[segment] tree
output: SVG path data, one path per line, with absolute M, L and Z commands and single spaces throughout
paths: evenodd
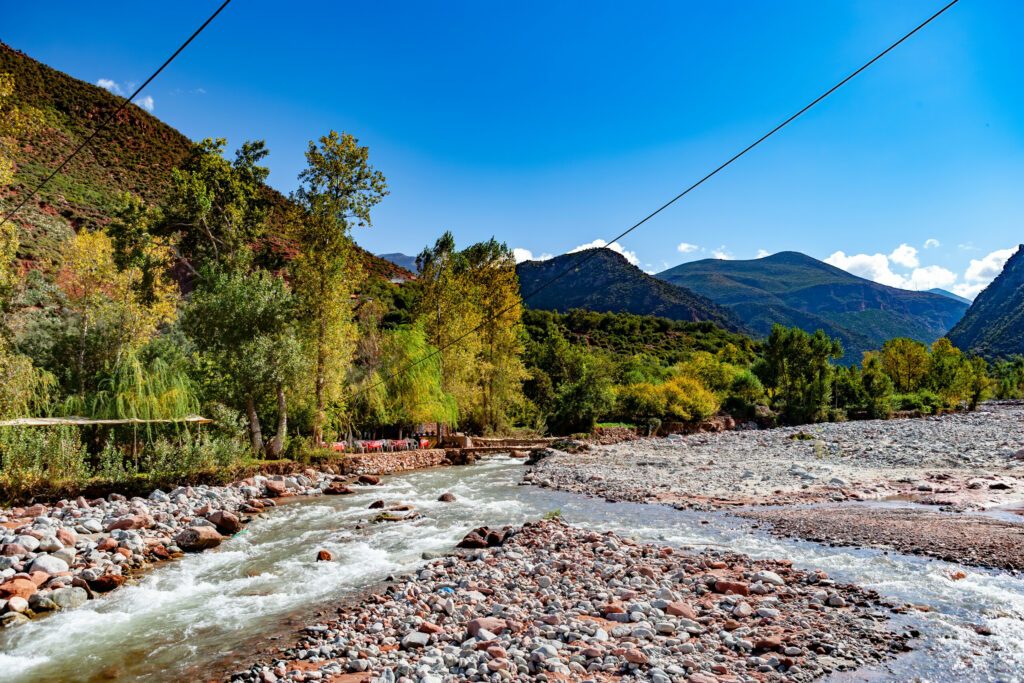
M 926 346 L 920 342 L 907 338 L 900 337 L 889 340 L 883 346 L 879 358 L 882 368 L 891 379 L 897 392 L 904 393 L 914 392 L 922 387 L 928 373 L 929 354 Z
M 150 292 L 145 298 L 140 290 L 145 279 L 141 270 L 133 265 L 120 270 L 116 264 L 113 243 L 104 232 L 81 231 L 67 244 L 57 282 L 64 296 L 64 316 L 67 332 L 74 348 L 74 378 L 80 398 L 84 398 L 96 378 L 117 364 L 123 354 L 139 349 L 154 336 L 161 325 L 175 319 L 177 291 L 162 271 L 147 286 Z
M 300 186 L 291 197 L 301 211 L 290 220 L 289 235 L 299 252 L 292 263 L 294 285 L 307 338 L 312 351 L 315 412 L 312 437 L 315 443 L 322 443 L 331 379 L 336 388 L 351 357 L 353 328 L 349 300 L 351 283 L 356 271 L 350 257 L 352 228 L 371 225 L 370 211 L 388 193 L 385 178 L 368 163 L 368 147 L 360 147 L 354 136 L 332 132 L 316 141 L 311 141 L 306 152 L 307 168 L 299 174 Z
M 865 399 L 868 416 L 875 419 L 885 419 L 891 416 L 893 408 L 894 383 L 885 368 L 884 362 L 877 353 L 867 352 L 864 357 L 862 370 L 860 374 L 861 385 Z
M 820 421 L 828 417 L 832 395 L 831 391 L 834 371 L 831 361 L 843 355 L 842 347 L 839 341 L 830 338 L 820 329 L 812 335 L 798 328 L 788 328 L 775 324 L 765 345 L 763 363 L 757 367 L 761 380 L 769 390 L 787 420 L 796 423 Z
M 954 410 L 962 401 L 966 401 L 969 397 L 972 374 L 961 351 L 953 345 L 948 338 L 943 337 L 937 340 L 932 344 L 928 369 L 928 386 L 941 397 L 946 408 Z
M 175 244 L 181 264 L 196 276 L 205 263 L 215 263 L 224 268 L 245 267 L 252 259 L 252 244 L 265 233 L 267 211 L 265 182 L 270 170 L 258 164 L 269 154 L 263 141 L 246 142 L 236 152 L 234 160 L 230 162 L 223 156 L 226 140 L 208 138 L 193 146 L 189 156 L 181 166 L 172 172 L 172 190 L 163 210 L 163 217 L 154 227 L 155 231 Z
M 272 393 L 276 400 L 279 427 L 268 448 L 270 455 L 277 456 L 283 451 L 288 419 L 286 389 L 299 373 L 302 359 L 299 340 L 292 322 L 295 317 L 295 303 L 283 280 L 264 271 L 234 272 L 204 271 L 183 316 L 183 328 L 200 352 L 208 361 L 212 372 L 223 375 L 223 394 L 218 398 L 246 413 L 251 447 L 259 454 L 265 447 L 258 409 L 264 399 Z

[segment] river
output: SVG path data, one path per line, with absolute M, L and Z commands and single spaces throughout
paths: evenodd
M 927 605 L 930 611 L 897 616 L 896 628 L 920 630 L 916 651 L 875 670 L 846 675 L 836 680 L 1005 681 L 1024 680 L 1024 577 L 966 567 L 967 578 L 954 582 L 948 577 L 959 565 L 872 550 L 841 548 L 774 538 L 726 514 L 685 512 L 659 506 L 607 502 L 518 484 L 524 468 L 521 461 L 497 456 L 472 466 L 443 468 L 386 477 L 381 486 L 360 488 L 356 495 L 315 498 L 288 503 L 260 517 L 214 551 L 189 556 L 154 569 L 137 582 L 75 610 L 58 614 L 0 633 L 0 682 L 44 681 L 58 682 L 198 680 L 239 661 L 294 629 L 296 624 L 315 620 L 314 611 L 422 563 L 423 552 L 446 552 L 471 528 L 482 525 L 518 524 L 558 509 L 566 522 L 680 546 L 715 545 L 761 558 L 790 558 L 798 568 L 821 568 L 838 580 L 859 583 L 899 602 Z M 367 506 L 376 499 L 411 502 L 423 516 L 413 522 L 369 524 L 374 514 Z M 319 549 L 330 550 L 336 561 L 314 562 Z M 454 493 L 456 503 L 437 502 L 442 492 Z M 972 626 L 985 625 L 993 635 L 979 636 Z

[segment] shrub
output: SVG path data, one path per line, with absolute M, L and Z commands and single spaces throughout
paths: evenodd
M 12 427 L 0 429 L 0 474 L 5 488 L 11 491 L 21 491 L 28 490 L 44 481 L 58 484 L 84 482 L 90 475 L 85 448 L 82 443 L 78 429 L 70 426 L 55 427 Z

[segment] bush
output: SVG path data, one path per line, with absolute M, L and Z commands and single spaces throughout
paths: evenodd
M 13 491 L 29 490 L 43 481 L 54 483 L 74 483 L 86 481 L 90 475 L 86 451 L 81 441 L 78 429 L 70 426 L 55 427 L 10 427 L 0 429 L 0 475 L 4 488 Z
M 932 391 L 923 389 L 916 392 L 905 394 L 898 394 L 893 397 L 893 404 L 896 410 L 903 411 L 916 411 L 926 415 L 934 414 L 940 411 L 943 406 L 943 402 L 942 398 Z
M 720 405 L 718 399 L 696 378 L 684 376 L 678 376 L 662 385 L 666 400 L 666 414 L 669 418 L 686 422 L 696 422 L 709 418 L 719 410 Z

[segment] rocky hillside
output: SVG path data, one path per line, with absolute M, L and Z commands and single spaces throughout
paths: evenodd
M 979 294 L 960 322 L 949 333 L 950 338 L 959 348 L 990 358 L 1002 358 L 1016 354 L 1024 354 L 1024 245 L 1021 245 L 1017 252 L 1007 261 L 1000 275 L 983 291 Z
M 104 131 L 12 219 L 19 226 L 21 247 L 18 255 L 26 267 L 40 267 L 56 259 L 64 241 L 80 228 L 106 225 L 120 193 L 128 190 L 151 202 L 158 202 L 169 189 L 170 171 L 185 158 L 192 142 L 172 127 L 138 107 L 129 105 L 118 115 L 118 119 Z M 20 106 L 37 110 L 43 124 L 24 141 L 16 157 L 17 173 L 11 187 L 0 189 L 0 208 L 8 210 L 43 179 L 117 107 L 122 98 L 49 67 L 0 42 L 0 73 L 11 73 L 15 80 L 15 100 Z M 408 274 L 404 269 L 359 249 L 365 271 L 385 277 Z M 273 203 L 282 207 L 288 199 L 270 188 L 266 189 Z
M 567 254 L 544 261 L 527 261 L 516 266 L 521 288 L 528 307 L 563 312 L 575 309 L 584 309 L 599 312 L 624 312 L 693 322 L 710 321 L 732 331 L 742 331 L 742 325 L 731 313 L 707 299 L 683 287 L 673 285 L 648 275 L 615 252 L 605 248 Z M 532 296 L 528 295 L 568 268 L 572 271 Z
M 720 260 L 708 259 L 682 264 L 661 273 L 657 277 L 700 294 L 731 310 L 754 334 L 767 335 L 774 323 L 799 327 L 811 332 L 820 329 L 842 341 L 846 353 L 843 361 L 849 363 L 860 362 L 863 352 L 877 348 L 892 337 L 907 337 L 929 343 L 942 336 L 962 317 L 968 306 L 949 297 L 929 292 L 916 292 L 889 287 L 861 278 L 801 253 L 782 252 L 756 260 Z

